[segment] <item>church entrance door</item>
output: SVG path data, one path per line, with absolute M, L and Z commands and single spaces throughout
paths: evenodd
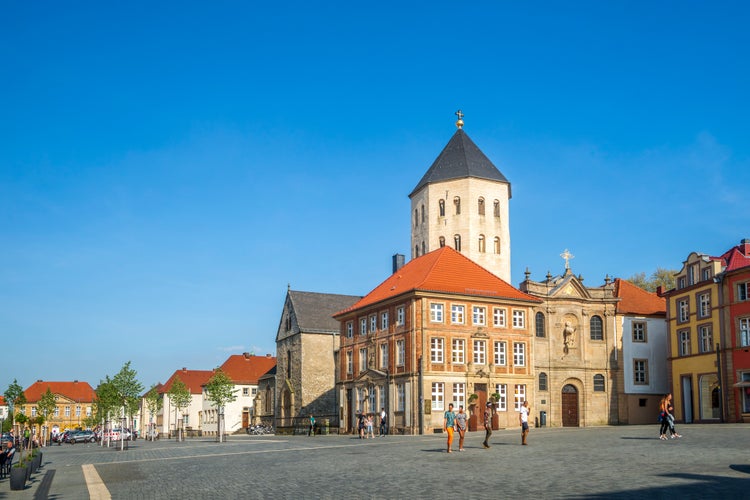
M 579 425 L 578 405 L 579 405 L 577 389 L 572 385 L 568 384 L 563 387 L 562 392 L 562 427 L 578 427 Z

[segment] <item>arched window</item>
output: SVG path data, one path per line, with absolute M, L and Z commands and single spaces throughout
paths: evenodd
M 590 324 L 590 336 L 591 340 L 603 340 L 603 322 L 600 316 L 595 315 L 591 317 Z
M 414 226 L 417 227 L 418 227 L 419 222 L 419 218 L 418 209 L 415 209 L 414 212 Z
M 496 254 L 500 254 L 500 239 L 499 237 L 495 237 L 494 240 L 494 253 Z
M 496 217 L 500 217 L 500 203 L 498 199 L 494 200 L 494 216 Z
M 459 234 L 455 234 L 457 235 L 454 235 L 454 246 L 455 250 L 459 251 L 460 253 L 461 249 L 461 237 Z
M 593 378 L 594 391 L 597 392 L 604 392 L 605 390 L 605 381 L 604 376 L 600 374 L 596 374 Z
M 426 245 L 424 241 L 422 243 L 422 247 L 421 252 L 423 256 L 426 252 Z
M 439 238 L 439 245 L 441 248 L 445 246 L 445 237 L 441 236 Z
M 415 244 L 414 253 L 415 258 L 418 257 L 419 257 L 419 246 Z
M 535 318 L 536 333 L 536 337 L 546 337 L 545 324 L 545 315 L 541 312 L 537 312 Z
M 425 221 L 425 208 L 423 203 L 421 206 L 421 222 L 424 223 Z
M 538 389 L 541 391 L 547 391 L 548 389 L 548 381 L 547 374 L 543 372 L 542 371 L 539 375 L 538 380 Z
M 444 217 L 445 215 L 445 201 L 444 199 L 440 199 L 439 202 L 439 215 L 440 217 Z
M 461 202 L 460 197 L 455 197 L 454 200 L 455 209 L 455 213 L 456 215 L 460 215 L 461 211 Z
M 478 214 L 481 215 L 485 215 L 485 201 L 483 197 L 480 197 L 478 200 Z
M 485 253 L 485 239 L 484 235 L 479 235 L 479 242 L 478 240 L 479 246 L 479 252 L 481 253 Z

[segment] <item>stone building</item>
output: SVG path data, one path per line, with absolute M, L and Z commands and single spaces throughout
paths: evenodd
M 341 325 L 337 389 L 341 415 L 340 432 L 354 432 L 358 413 L 375 413 L 385 407 L 390 431 L 409 434 L 428 433 L 442 429 L 444 411 L 449 403 L 464 405 L 471 416 L 470 426 L 476 426 L 477 412 L 495 393 L 497 398 L 495 426 L 517 425 L 519 408 L 524 400 L 533 398 L 533 359 L 529 321 L 530 309 L 541 301 L 524 294 L 452 248 L 445 246 L 410 261 L 359 301 L 334 315 Z
M 335 392 L 335 367 L 334 354 L 339 348 L 339 324 L 332 316 L 335 312 L 350 306 L 362 297 L 343 295 L 288 290 L 281 316 L 276 338 L 277 364 L 275 390 L 275 425 L 279 430 L 292 429 L 311 413 L 318 417 L 338 420 Z
M 411 204 L 411 249 L 413 259 L 445 245 L 452 247 L 505 281 L 511 284 L 510 259 L 509 202 L 512 187 L 506 178 L 464 132 L 462 115 L 459 110 L 457 125 L 458 129 L 410 194 Z
M 533 357 L 537 386 L 532 410 L 536 419 L 549 426 L 575 427 L 618 423 L 618 400 L 623 392 L 618 352 L 622 348 L 617 344 L 615 315 L 617 299 L 614 294 L 614 284 L 607 278 L 603 286 L 590 288 L 583 285 L 583 278 L 574 276 L 568 264 L 569 253 L 565 251 L 566 267 L 563 275 L 553 277 L 548 273 L 544 281 L 532 281 L 528 270 L 519 290 L 543 300 L 533 309 L 534 338 Z

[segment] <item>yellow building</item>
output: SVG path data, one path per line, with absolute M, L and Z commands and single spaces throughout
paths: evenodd
M 96 393 L 89 383 L 76 380 L 69 382 L 50 382 L 38 380 L 23 392 L 27 402 L 16 409 L 30 418 L 36 418 L 38 414 L 38 404 L 48 388 L 55 397 L 56 407 L 52 415 L 47 415 L 45 425 L 51 433 L 55 428 L 60 430 L 86 427 L 83 420 L 92 414 L 94 401 L 96 397 Z
M 717 363 L 716 345 L 720 337 L 719 285 L 714 279 L 722 270 L 722 259 L 693 252 L 686 259 L 680 272 L 676 274 L 676 288 L 663 294 L 667 300 L 667 317 L 669 341 L 669 384 L 674 398 L 675 418 L 685 423 L 715 421 L 720 419 L 720 403 L 721 397 Z

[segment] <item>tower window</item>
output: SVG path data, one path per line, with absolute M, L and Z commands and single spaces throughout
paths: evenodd
M 479 242 L 479 252 L 481 253 L 485 253 L 485 239 L 484 235 L 481 235 L 480 234 L 478 244 Z
M 455 209 L 455 213 L 456 215 L 460 215 L 461 211 L 461 202 L 460 197 L 455 197 L 454 200 Z
M 500 204 L 499 200 L 494 200 L 494 216 L 496 217 L 500 217 Z
M 439 245 L 441 248 L 445 246 L 445 237 L 441 236 L 439 238 Z
M 424 223 L 425 221 L 425 208 L 423 203 L 421 206 L 421 222 Z
M 495 237 L 494 240 L 494 253 L 496 254 L 500 254 L 500 239 L 499 237 Z
M 460 235 L 456 234 L 455 236 L 454 234 L 454 246 L 455 250 L 459 251 L 460 253 L 461 249 L 461 239 Z
M 478 200 L 478 214 L 481 215 L 485 215 L 485 202 L 484 198 L 480 197 Z
M 426 245 L 424 241 L 422 243 L 421 253 L 423 256 L 426 252 Z
M 419 221 L 419 216 L 418 209 L 415 209 L 414 212 L 414 226 L 417 227 L 418 227 Z
M 444 199 L 440 199 L 439 202 L 439 215 L 440 217 L 444 217 L 445 215 L 445 201 Z

